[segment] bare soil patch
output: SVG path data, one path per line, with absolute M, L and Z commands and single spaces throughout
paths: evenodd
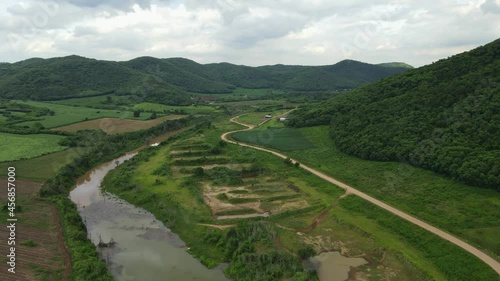
M 55 207 L 50 203 L 37 199 L 36 195 L 41 185 L 39 182 L 23 181 L 16 181 L 16 200 L 17 206 L 21 206 L 22 211 L 16 213 L 17 220 L 16 225 L 16 274 L 11 274 L 7 272 L 7 263 L 3 261 L 0 270 L 0 280 L 10 280 L 14 281 L 21 280 L 68 280 L 71 269 L 71 261 L 69 253 L 65 246 L 60 223 Z M 5 261 L 10 246 L 6 243 L 9 233 L 6 227 L 6 220 L 0 221 L 0 252 L 3 258 L 0 260 Z M 0 192 L 0 202 L 2 206 L 7 202 L 7 195 L 5 191 Z M 32 247 L 21 244 L 29 240 L 33 241 L 36 246 Z M 7 186 L 6 179 L 0 179 L 0 185 Z
M 71 132 L 75 132 L 79 130 L 96 130 L 100 129 L 104 131 L 109 134 L 115 134 L 134 131 L 150 128 L 159 124 L 167 120 L 172 120 L 179 119 L 185 116 L 179 115 L 170 115 L 151 120 L 136 120 L 113 118 L 103 118 L 81 122 L 65 126 L 55 128 L 52 130 Z

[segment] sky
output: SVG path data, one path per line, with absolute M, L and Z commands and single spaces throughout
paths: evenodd
M 394 62 L 405 62 L 417 67 L 475 48 L 500 38 L 500 0 L 396 0 L 392 1 L 364 0 L 339 1 L 331 0 L 144 0 L 136 1 L 118 0 L 1 0 L 0 8 L 0 62 L 15 62 L 34 57 L 47 58 L 65 56 L 73 54 L 96 59 L 121 61 L 143 56 L 151 56 L 160 58 L 183 57 L 202 63 L 227 62 L 252 66 L 277 64 L 316 65 L 333 64 L 346 58 L 371 63 Z

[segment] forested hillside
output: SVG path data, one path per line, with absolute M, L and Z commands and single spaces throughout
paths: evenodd
M 291 126 L 306 126 L 331 123 L 331 136 L 335 144 L 343 151 L 366 159 L 387 161 L 392 160 L 403 161 L 444 174 L 473 185 L 500 190 L 500 39 L 471 51 L 442 60 L 427 66 L 387 78 L 336 97 L 324 105 L 306 108 L 295 112 L 290 121 Z
M 134 95 L 141 96 L 148 101 L 181 105 L 190 103 L 190 93 L 202 93 L 221 94 L 230 93 L 237 87 L 254 89 L 269 88 L 306 92 L 333 91 L 356 87 L 409 69 L 408 65 L 374 65 L 353 61 L 345 61 L 329 66 L 285 66 L 281 65 L 258 67 L 235 65 L 227 63 L 207 64 L 203 65 L 187 59 L 179 58 L 161 59 L 150 57 L 142 57 L 124 62 L 103 61 L 76 56 L 69 56 L 60 58 L 45 59 L 35 58 L 12 64 L 6 63 L 0 64 L 0 98 L 12 99 L 53 100 L 76 97 L 94 96 L 112 93 L 120 95 Z

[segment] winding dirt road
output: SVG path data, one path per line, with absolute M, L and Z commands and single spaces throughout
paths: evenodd
M 337 180 L 324 174 L 301 163 L 300 167 L 323 179 L 344 189 L 345 189 L 347 194 L 354 194 L 410 222 L 462 248 L 480 259 L 494 270 L 500 275 L 500 263 L 485 253 L 473 246 L 448 233 L 445 232 L 425 222 L 399 210 L 381 201 Z M 235 141 L 229 138 L 230 134 L 243 131 L 247 131 L 253 129 L 255 126 L 242 123 L 237 120 L 238 116 L 229 119 L 232 122 L 246 127 L 248 128 L 229 132 L 227 132 L 221 135 L 222 139 L 230 143 L 270 153 L 284 159 L 288 158 L 287 156 L 272 150 Z M 294 164 L 297 160 L 291 159 Z

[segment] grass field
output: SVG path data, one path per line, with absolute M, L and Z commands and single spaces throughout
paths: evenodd
M 16 176 L 20 179 L 27 179 L 41 181 L 47 180 L 56 175 L 60 168 L 68 164 L 74 159 L 87 151 L 87 148 L 70 148 L 65 150 L 48 154 L 38 157 L 30 159 L 7 162 L 0 163 L 0 171 L 7 171 L 7 167 L 16 167 Z M 1 174 L 0 174 L 0 178 L 6 176 Z
M 276 110 L 265 112 L 254 112 L 248 113 L 241 115 L 238 119 L 238 121 L 251 125 L 258 125 L 262 123 L 263 121 L 268 120 L 264 117 L 268 114 L 272 116 L 270 122 L 274 121 L 279 117 L 283 117 L 284 114 L 290 110 L 288 109 L 284 110 Z
M 304 135 L 302 132 L 295 129 L 287 128 L 273 128 L 267 129 L 255 130 L 240 132 L 231 135 L 232 138 L 238 141 L 254 144 L 261 146 L 265 146 L 285 151 L 289 151 L 310 149 L 316 147 Z
M 176 111 L 182 111 L 188 114 L 207 114 L 219 111 L 215 108 L 210 106 L 172 106 L 160 104 L 152 103 L 140 103 L 133 106 L 131 110 L 141 110 L 153 112 Z
M 490 190 L 464 185 L 429 171 L 413 167 L 404 163 L 366 161 L 344 154 L 336 149 L 329 138 L 327 125 L 313 128 L 287 129 L 307 137 L 305 138 L 316 147 L 310 149 L 293 152 L 288 150 L 287 154 L 300 162 L 317 169 L 379 199 L 418 217 L 430 223 L 448 231 L 483 249 L 492 256 L 500 260 L 500 197 L 500 193 Z M 261 140 L 258 144 L 284 150 L 286 150 L 278 145 L 273 146 Z M 291 134 L 289 141 L 293 143 L 296 138 Z
M 256 108 L 264 106 L 276 105 L 280 105 L 284 103 L 284 100 L 279 99 L 281 100 L 261 99 L 257 99 L 259 100 L 244 100 L 234 101 L 220 102 L 217 104 L 232 106 L 250 106 Z
M 124 198 L 153 212 L 157 217 L 172 227 L 191 248 L 190 252 L 199 257 L 203 262 L 213 265 L 221 261 L 222 253 L 203 239 L 208 233 L 222 231 L 222 236 L 226 231 L 208 228 L 197 223 L 227 225 L 234 224 L 239 220 L 215 221 L 206 203 L 206 195 L 200 195 L 201 186 L 210 193 L 225 204 L 240 205 L 245 213 L 251 210 L 243 205 L 258 203 L 251 198 L 259 198 L 261 208 L 273 208 L 274 198 L 290 200 L 305 199 L 312 208 L 293 209 L 262 219 L 271 222 L 279 229 L 276 243 L 294 254 L 305 245 L 310 244 L 318 251 L 339 251 L 345 256 L 365 257 L 369 263 L 350 272 L 352 280 L 497 280 L 493 272 L 479 260 L 458 248 L 365 202 L 351 196 L 332 204 L 342 194 L 342 190 L 300 169 L 285 164 L 283 160 L 266 153 L 232 145 L 222 148 L 224 154 L 248 160 L 262 168 L 262 174 L 252 176 L 235 185 L 211 185 L 207 188 L 205 180 L 198 185 L 171 172 L 172 160 L 189 156 L 178 153 L 184 151 L 198 153 L 189 160 L 203 155 L 199 151 L 207 150 L 218 143 L 223 132 L 240 128 L 226 122 L 215 123 L 215 128 L 184 137 L 176 144 L 162 146 L 145 160 L 131 167 L 121 166 L 111 172 L 118 180 L 127 174 L 131 175 L 132 187 L 117 186 L 111 190 Z M 300 195 L 276 196 L 284 187 L 279 183 L 284 180 L 291 182 Z M 321 211 L 333 206 L 314 228 L 313 223 Z M 200 146 L 205 143 L 209 144 L 208 149 Z M 299 153 L 320 149 L 316 147 Z M 320 160 L 330 155 L 321 155 Z M 286 201 L 278 202 L 281 207 Z M 226 209 L 230 212 L 240 209 Z M 258 251 L 268 251 L 262 247 Z M 266 201 L 266 192 L 270 194 Z
M 17 124 L 20 125 L 32 126 L 36 122 L 40 122 L 45 128 L 52 128 L 84 121 L 106 117 L 110 117 L 126 119 L 144 120 L 150 117 L 150 114 L 141 114 L 139 118 L 133 118 L 133 111 L 122 111 L 98 109 L 83 107 L 77 107 L 58 104 L 43 102 L 26 101 L 28 102 L 17 101 L 17 102 L 39 107 L 45 107 L 55 112 L 54 116 L 44 116 L 38 121 L 30 121 Z
M 130 100 L 129 96 L 104 95 L 102 96 L 86 97 L 80 98 L 76 98 L 68 99 L 53 101 L 53 103 L 65 105 L 75 106 L 90 107 L 101 107 L 109 105 L 107 104 L 102 102 L 105 102 L 107 97 L 110 97 L 114 103 L 122 103 L 120 102 L 127 104 Z
M 42 155 L 66 149 L 66 147 L 58 145 L 58 142 L 66 137 L 60 136 L 43 134 L 27 135 L 21 135 L 4 133 L 0 133 L 0 160 L 1 162 L 33 158 Z
M 79 130 L 83 130 L 87 129 L 94 130 L 100 129 L 104 131 L 109 134 L 114 134 L 147 129 L 157 125 L 167 120 L 173 120 L 178 119 L 184 117 L 181 115 L 170 115 L 162 117 L 151 120 L 132 120 L 128 119 L 108 118 L 104 118 L 81 122 L 65 126 L 55 128 L 52 130 L 71 132 L 75 132 Z
M 272 94 L 283 94 L 284 92 L 280 90 L 270 89 L 252 89 L 240 88 L 236 88 L 231 95 L 240 95 L 256 96 L 260 96 Z

